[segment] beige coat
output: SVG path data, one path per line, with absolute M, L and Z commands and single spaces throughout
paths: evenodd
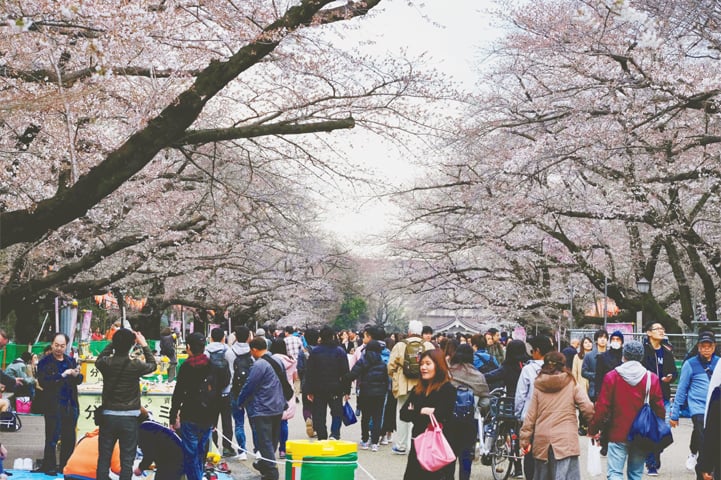
M 573 361 L 572 370 L 572 374 L 578 385 L 582 385 L 588 394 L 589 384 L 588 380 L 582 376 L 582 368 L 583 360 L 579 358 L 579 356 L 575 354 Z
M 407 395 L 410 390 L 415 387 L 419 380 L 417 379 L 410 379 L 405 376 L 403 372 L 403 366 L 405 353 L 406 343 L 402 341 L 398 341 L 394 346 L 391 352 L 388 365 L 388 372 L 391 377 L 392 383 L 392 392 L 395 398 Z M 427 351 L 435 348 L 431 342 L 423 342 Z M 421 340 L 419 336 L 414 335 L 408 337 L 406 340 L 413 338 Z
M 570 373 L 545 374 L 541 373 L 535 381 L 533 395 L 521 431 L 521 445 L 524 449 L 532 440 L 532 451 L 534 458 L 543 461 L 548 461 L 548 449 L 550 445 L 553 449 L 554 456 L 557 460 L 580 455 L 580 449 L 576 411 L 577 407 L 588 422 L 593 416 L 594 408 L 584 388 L 576 383 Z

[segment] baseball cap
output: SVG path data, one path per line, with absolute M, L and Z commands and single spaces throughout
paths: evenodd
M 698 338 L 697 343 L 709 342 L 710 343 L 715 343 L 715 336 L 713 332 L 709 331 L 702 331 L 701 333 L 700 331 Z

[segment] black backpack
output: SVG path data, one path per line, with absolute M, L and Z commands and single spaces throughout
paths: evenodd
M 250 370 L 253 364 L 253 361 L 250 352 L 238 355 L 237 354 L 233 364 L 234 375 L 231 390 L 234 397 L 237 397 L 246 381 L 249 375 Z
M 473 419 L 475 408 L 475 403 L 473 391 L 464 385 L 459 385 L 456 389 L 456 400 L 453 413 L 453 419 L 461 421 L 468 421 Z
M 223 391 L 230 382 L 230 370 L 228 362 L 225 358 L 225 351 L 216 351 L 209 354 L 210 361 L 208 374 L 201 380 L 200 393 L 200 402 L 202 408 L 217 407 Z

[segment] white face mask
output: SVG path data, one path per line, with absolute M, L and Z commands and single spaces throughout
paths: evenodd
M 613 341 L 610 343 L 610 347 L 613 349 L 620 349 L 621 347 L 621 342 L 619 341 Z

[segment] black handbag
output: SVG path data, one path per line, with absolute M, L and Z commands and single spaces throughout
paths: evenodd
M 15 432 L 19 431 L 22 427 L 22 423 L 20 418 L 16 412 L 8 411 L 4 412 L 0 412 L 0 432 Z

